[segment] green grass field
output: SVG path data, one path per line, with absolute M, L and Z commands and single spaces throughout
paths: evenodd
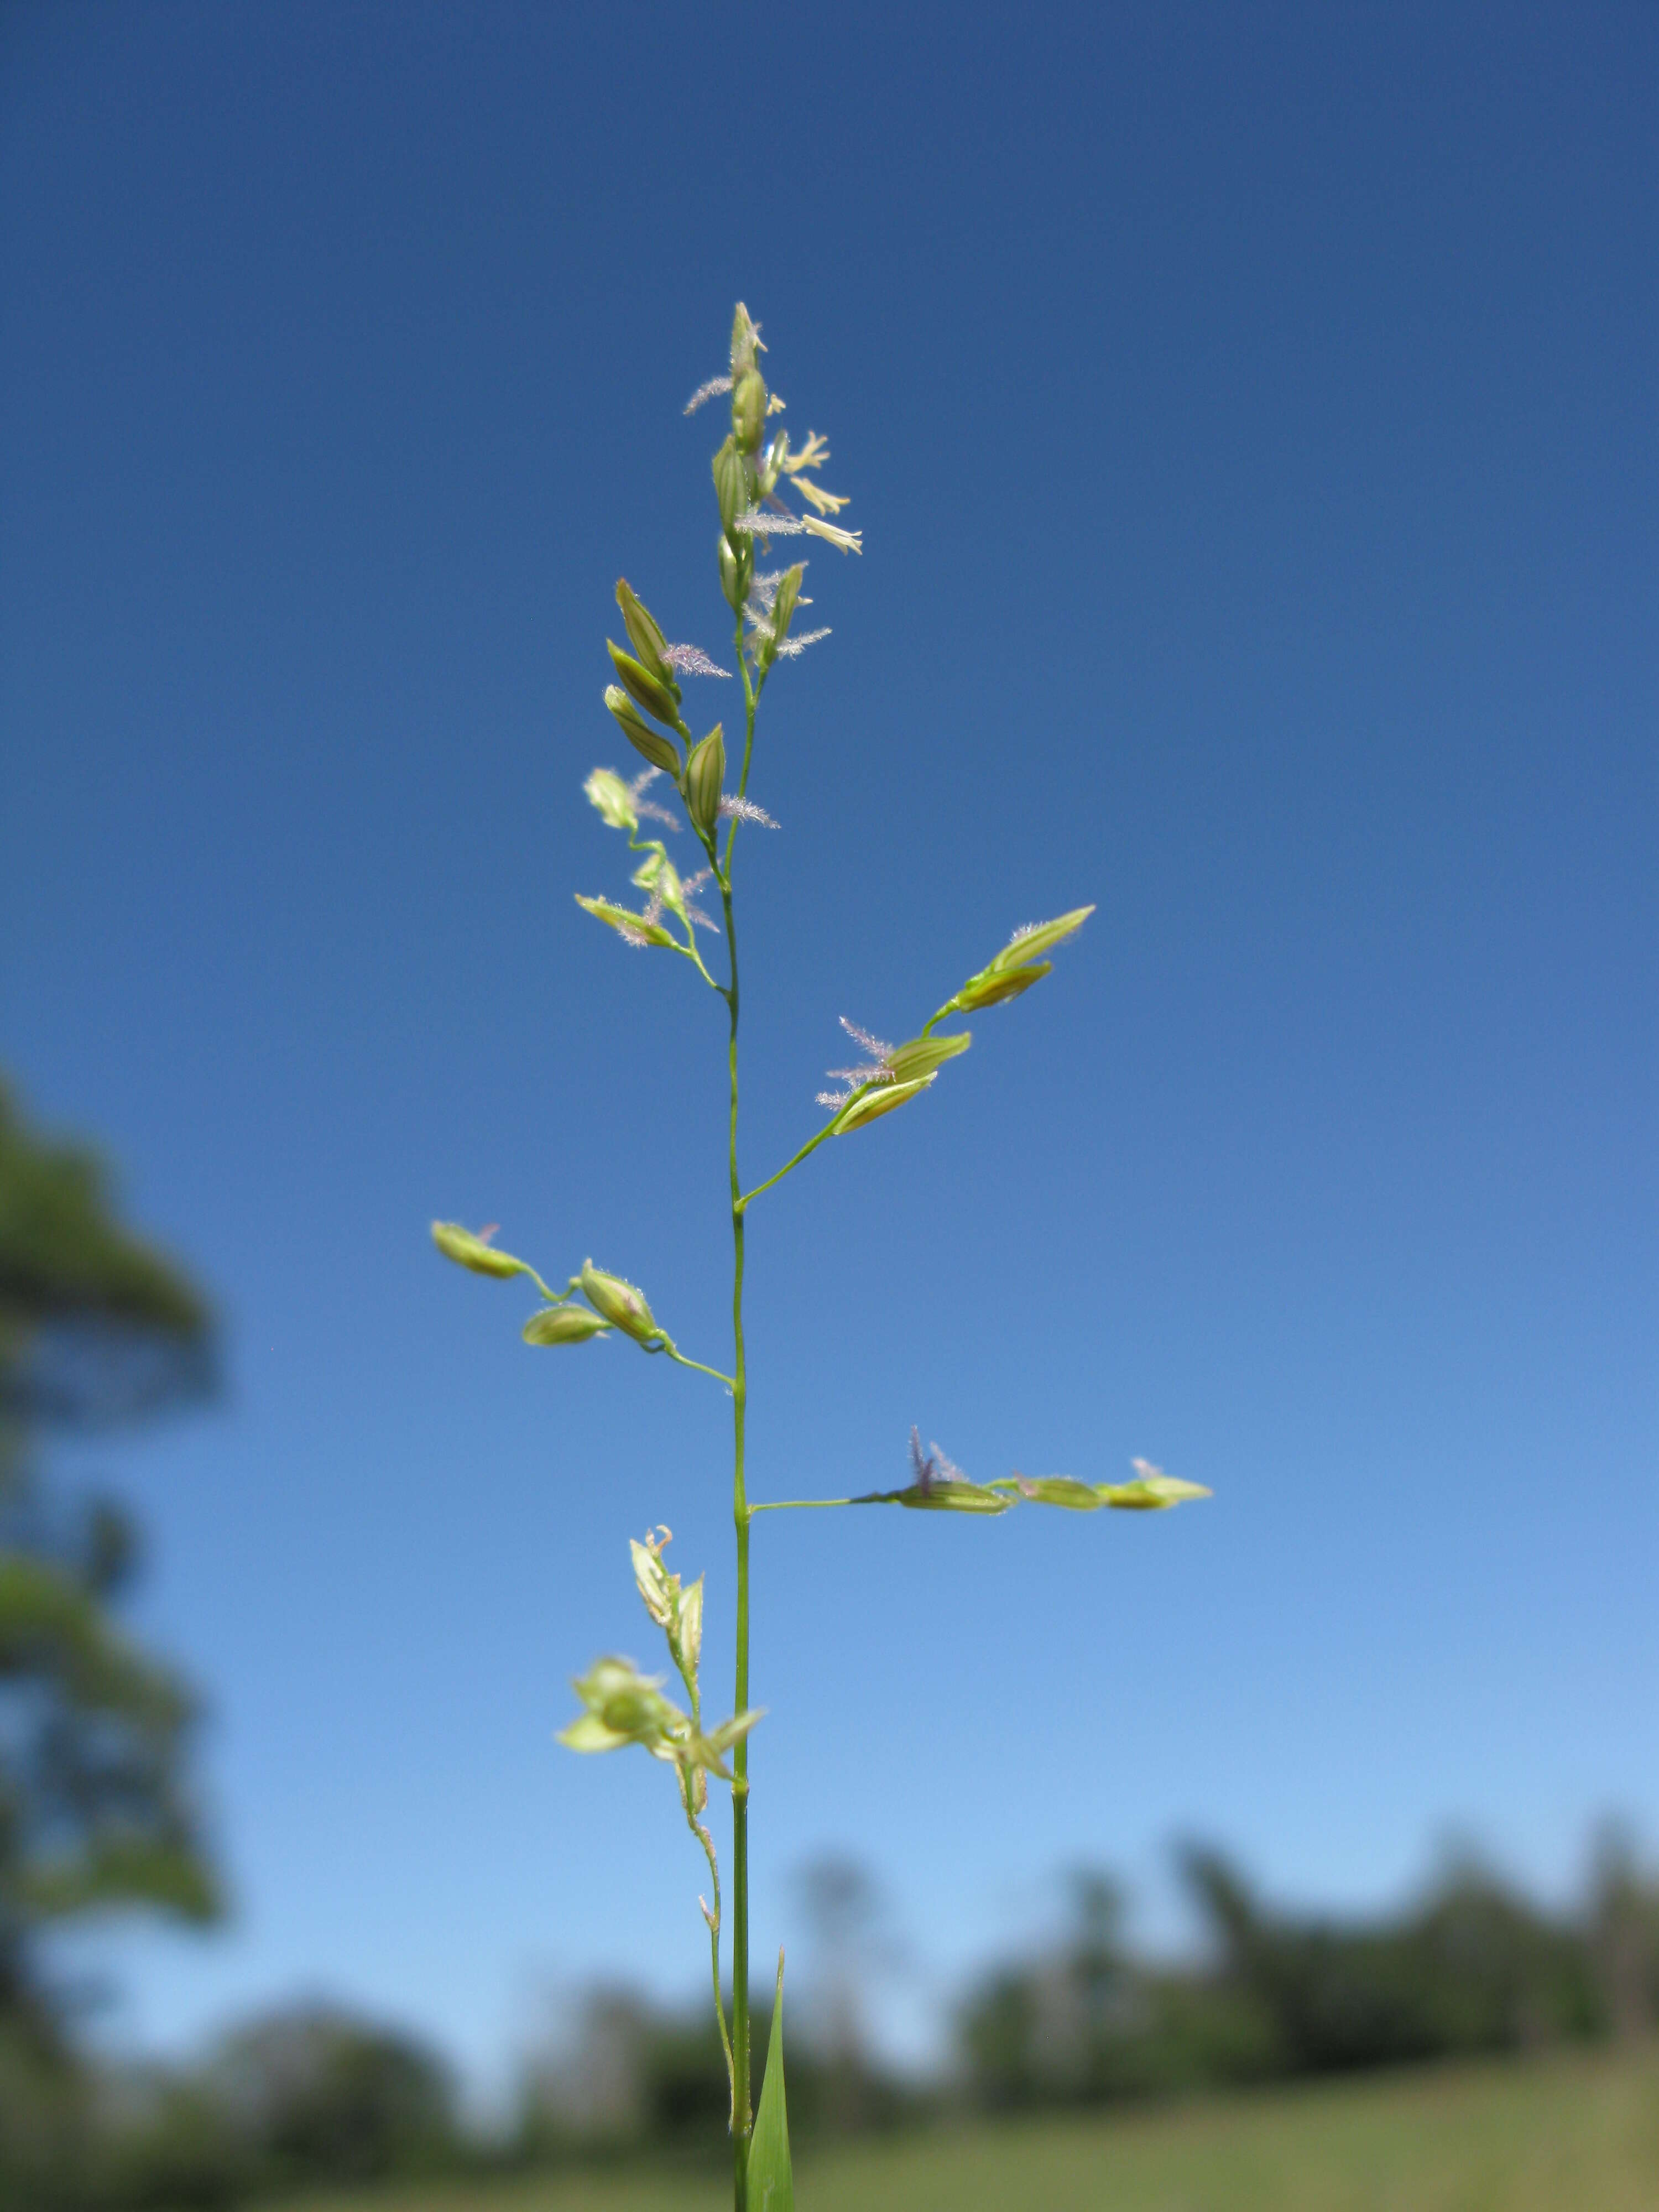
M 802 2156 L 795 2177 L 802 2212 L 1659 2212 L 1659 2052 L 1632 2057 L 1577 2057 L 1290 2089 L 1152 2112 L 975 2126 Z M 656 2167 L 597 2175 L 544 2177 L 308 2200 L 305 2212 L 717 2212 L 730 2198 L 715 2180 Z

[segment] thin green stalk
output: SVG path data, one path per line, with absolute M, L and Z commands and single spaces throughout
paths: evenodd
M 682 1763 L 678 1772 L 686 1822 L 703 1849 L 711 1877 L 713 1907 L 699 1898 L 709 1936 L 713 1996 L 733 2110 L 735 2106 L 735 2079 L 732 2047 L 723 1998 L 720 1968 L 721 1893 L 717 1856 L 710 1832 L 698 1817 L 700 1790 L 706 1803 L 706 1781 L 699 1770 Z M 694 1729 L 702 1729 L 702 1704 L 696 1669 L 680 1669 L 689 1693 Z
M 739 1209 L 744 1209 L 757 1198 L 779 1182 L 833 1133 L 833 1125 L 825 1125 L 771 1176 L 738 1200 Z
M 742 619 L 739 614 L 737 626 L 739 665 L 744 684 L 746 729 L 744 750 L 738 787 L 738 796 L 745 796 L 752 752 L 756 713 L 761 691 L 764 686 L 768 671 L 758 672 L 757 679 L 751 678 L 750 668 L 742 653 Z
M 746 1363 L 742 1307 L 744 1269 L 744 1222 L 738 1161 L 739 988 L 737 942 L 732 889 L 732 860 L 738 821 L 732 820 L 720 885 L 729 961 L 729 1171 L 733 1239 L 734 1430 L 733 1510 L 737 1554 L 735 1712 L 749 1710 L 749 1567 L 750 1512 L 745 1490 Z M 748 1747 L 745 1738 L 735 1745 L 732 1759 L 732 2124 L 734 2212 L 747 2212 L 747 2165 L 752 2124 L 749 1972 Z M 736 643 L 745 695 L 745 739 L 740 791 L 745 787 L 753 744 L 757 696 L 743 652 L 742 616 L 736 622 Z
M 849 1506 L 873 1501 L 866 1498 L 843 1498 L 804 1500 L 781 1500 L 757 1502 L 749 1508 L 750 1516 L 765 1511 L 787 1510 L 821 1510 Z
M 729 1389 L 734 1387 L 734 1379 L 713 1367 L 690 1358 L 681 1353 L 672 1342 L 665 1342 L 660 1348 L 674 1361 L 683 1366 L 707 1375 L 721 1382 Z
M 733 2110 L 735 2106 L 735 2078 L 732 2046 L 725 2009 L 720 1972 L 721 1893 L 717 1857 L 710 1832 L 698 1818 L 696 1796 L 698 1777 L 696 1770 L 682 1766 L 678 1771 L 682 1801 L 687 1823 L 703 1849 L 710 1873 L 714 1903 L 712 1908 L 700 1898 L 709 1936 L 713 1996 Z M 694 1676 L 690 1683 L 694 1724 L 701 1727 L 701 1704 Z
M 726 993 L 708 971 L 696 945 L 694 935 L 691 943 L 684 947 L 675 946 L 694 963 L 711 988 L 724 996 Z M 687 927 L 690 932 L 692 927 L 688 923 Z

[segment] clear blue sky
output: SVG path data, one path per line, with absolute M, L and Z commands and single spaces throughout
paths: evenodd
M 730 1636 L 726 1405 L 714 1389 L 615 1344 L 558 1358 L 519 1346 L 524 1298 L 441 1267 L 424 1241 L 434 1212 L 482 1221 L 561 1274 L 587 1253 L 641 1281 L 688 1349 L 718 1358 L 725 1325 L 720 1010 L 684 970 L 627 953 L 570 902 L 623 880 L 580 781 L 623 750 L 599 702 L 612 579 L 627 573 L 677 636 L 720 646 L 708 460 L 720 423 L 680 415 L 746 298 L 793 424 L 826 431 L 867 551 L 809 571 L 829 641 L 775 681 L 752 788 L 785 827 L 748 842 L 748 1165 L 763 1171 L 807 1133 L 840 1013 L 901 1036 L 1020 921 L 1092 899 L 1099 914 L 1041 992 L 977 1020 L 975 1048 L 921 1105 L 823 1154 L 751 1218 L 755 1488 L 775 1496 L 898 1481 L 912 1420 L 972 1472 L 1122 1476 L 1133 1453 L 1213 1486 L 1213 1503 L 1166 1517 L 803 1516 L 757 1529 L 757 1944 L 798 1925 L 789 1871 L 813 1848 L 848 1846 L 878 1869 L 933 1989 L 1035 1922 L 1054 1869 L 1091 1856 L 1145 1873 L 1173 1833 L 1218 1835 L 1284 1894 L 1356 1905 L 1397 1896 L 1450 1825 L 1559 1891 L 1604 1808 L 1659 1831 L 1653 1352 L 1655 14 L 1642 5 L 817 9 L 213 3 L 8 7 L 0 16 L 0 673 L 4 1064 L 38 1118 L 107 1146 L 137 1218 L 191 1261 L 224 1306 L 231 1389 L 216 1413 L 63 1463 L 115 1478 L 152 1533 L 141 1623 L 210 1692 L 204 1775 L 238 1908 L 222 1936 L 127 1938 L 91 1954 L 125 1978 L 120 2033 L 174 2044 L 254 2000 L 319 1987 L 421 2022 L 482 2069 L 500 2064 L 542 1977 L 628 1972 L 668 1993 L 697 1987 L 699 1873 L 659 1768 L 557 1753 L 568 1674 L 607 1646 L 649 1652 L 623 1543 L 661 1519 Z

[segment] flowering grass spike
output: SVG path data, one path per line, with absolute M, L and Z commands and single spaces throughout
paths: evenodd
M 1007 1004 L 1051 975 L 1052 957 L 1094 912 L 1088 905 L 1021 928 L 905 1041 L 894 1046 L 842 1018 L 862 1059 L 829 1072 L 837 1088 L 817 1094 L 828 1117 L 776 1170 L 745 1192 L 738 1165 L 739 977 L 736 889 L 740 831 L 778 825 L 749 792 L 759 703 L 775 670 L 831 634 L 827 627 L 796 630 L 807 562 L 761 570 L 756 558 L 775 538 L 813 538 L 845 554 L 863 552 L 862 533 L 836 521 L 850 499 L 818 481 L 830 447 L 814 429 L 797 446 L 775 418 L 787 410 L 763 380 L 760 330 L 740 304 L 733 319 L 727 368 L 693 392 L 685 414 L 729 394 L 730 428 L 712 459 L 717 584 L 731 617 L 735 677 L 697 645 L 672 642 L 625 579 L 614 588 L 625 645 L 607 637 L 603 703 L 646 768 L 632 776 L 595 766 L 582 787 L 602 824 L 624 838 L 639 904 L 578 892 L 575 903 L 634 951 L 676 952 L 723 1006 L 729 1097 L 726 1168 L 732 1240 L 733 1338 L 730 1372 L 683 1353 L 639 1286 L 585 1260 L 556 1291 L 532 1266 L 455 1222 L 432 1224 L 438 1251 L 469 1272 L 506 1280 L 525 1275 L 545 1301 L 522 1322 L 524 1341 L 535 1347 L 577 1347 L 613 1336 L 716 1382 L 732 1401 L 736 1598 L 732 1716 L 710 1727 L 702 1715 L 703 1585 L 667 1571 L 665 1528 L 630 1543 L 635 1586 L 685 1696 L 681 1705 L 630 1659 L 607 1654 L 573 1681 L 579 1711 L 559 1735 L 567 1748 L 592 1753 L 636 1747 L 673 1771 L 684 1818 L 708 1861 L 711 1896 L 699 1900 L 709 1940 L 712 1991 L 728 2075 L 735 2212 L 787 2212 L 793 2203 L 783 2075 L 781 1951 L 764 2088 L 757 2108 L 752 2075 L 749 1879 L 749 1737 L 762 1715 L 750 1702 L 750 1538 L 755 1517 L 767 1511 L 884 1505 L 997 1518 L 1024 1504 L 1075 1511 L 1164 1510 L 1209 1492 L 1137 1459 L 1133 1480 L 1115 1484 L 1062 1474 L 975 1480 L 913 1428 L 908 1483 L 830 1499 L 750 1498 L 744 1288 L 748 1211 L 829 1139 L 858 1131 L 924 1096 L 974 1042 L 968 1030 L 934 1034 L 941 1020 Z M 683 678 L 741 681 L 743 714 L 697 736 L 686 720 Z M 731 1792 L 730 2001 L 725 1972 L 726 1917 L 718 1853 L 705 1814 L 710 1778 Z M 672 836 L 688 830 L 703 865 L 686 874 L 647 823 Z M 722 937 L 725 956 L 711 969 L 696 939 L 699 930 Z

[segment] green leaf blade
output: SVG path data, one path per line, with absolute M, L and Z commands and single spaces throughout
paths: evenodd
M 749 2151 L 747 2173 L 749 2212 L 793 2212 L 793 2177 L 789 2148 L 784 2073 L 782 2020 L 783 1954 L 781 1951 L 764 2078 Z

